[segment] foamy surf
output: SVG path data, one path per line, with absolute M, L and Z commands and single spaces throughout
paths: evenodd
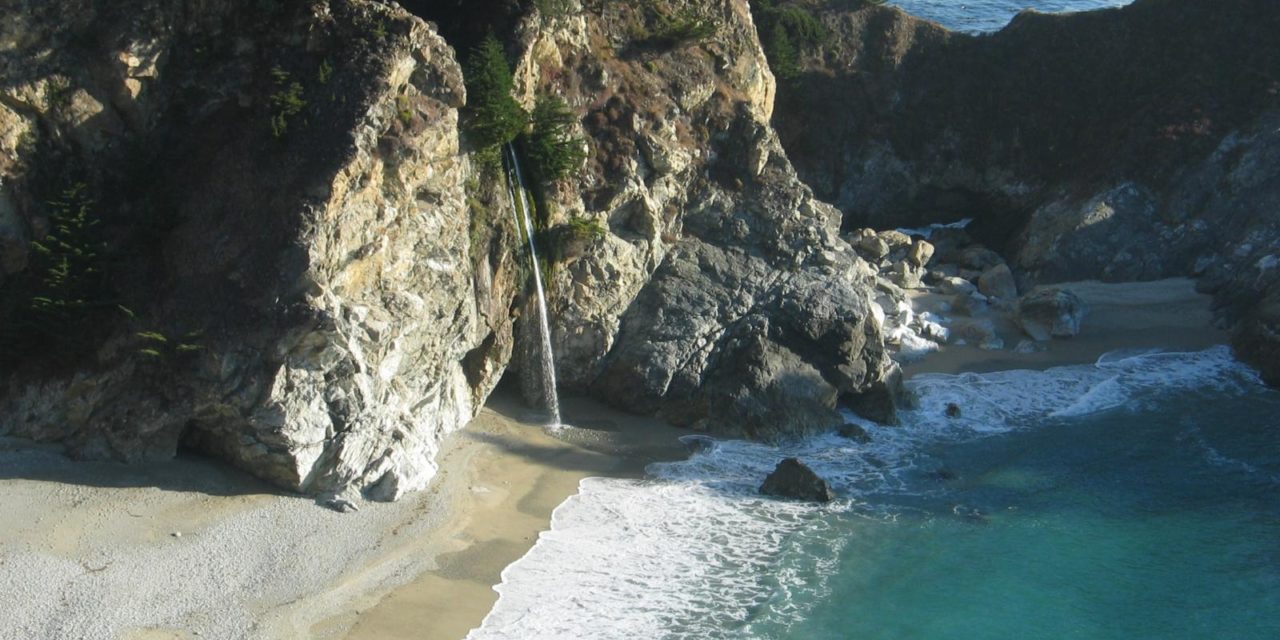
M 917 408 L 903 413 L 901 427 L 886 428 L 862 422 L 873 438 L 866 446 L 829 434 L 778 444 L 720 440 L 684 461 L 650 465 L 650 480 L 592 478 L 582 481 L 579 493 L 556 509 L 550 526 L 527 555 L 503 571 L 498 603 L 470 639 L 542 638 L 757 638 L 756 625 L 782 629 L 804 620 L 811 606 L 824 598 L 846 538 L 828 533 L 833 514 L 871 518 L 897 518 L 903 507 L 883 504 L 883 497 L 920 490 L 911 480 L 932 464 L 929 451 L 942 444 L 966 441 L 1020 429 L 1044 428 L 1104 412 L 1138 410 L 1164 398 L 1199 393 L 1243 393 L 1260 385 L 1254 372 L 1234 360 L 1225 346 L 1194 353 L 1109 353 L 1093 365 L 983 374 L 921 375 L 907 383 L 918 400 Z M 797 456 L 830 481 L 842 500 L 826 506 L 763 499 L 755 491 L 780 458 Z M 957 418 L 946 415 L 951 403 L 961 408 Z

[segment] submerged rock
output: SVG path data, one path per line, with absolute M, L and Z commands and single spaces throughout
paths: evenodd
M 680 437 L 679 440 L 691 455 L 707 453 L 713 452 L 716 448 L 716 440 L 708 436 L 694 434 Z
M 837 433 L 842 437 L 852 440 L 861 444 L 867 444 L 871 442 L 872 438 L 865 428 L 855 423 L 847 423 L 838 428 Z
M 1045 341 L 1053 337 L 1070 337 L 1079 334 L 1086 308 L 1082 300 L 1071 291 L 1060 287 L 1042 287 L 1032 291 L 1020 300 L 1017 307 L 1016 320 L 1023 330 L 1036 341 Z
M 836 497 L 829 484 L 806 465 L 796 458 L 786 458 L 780 462 L 760 487 L 760 492 L 766 495 L 815 502 L 829 502 Z

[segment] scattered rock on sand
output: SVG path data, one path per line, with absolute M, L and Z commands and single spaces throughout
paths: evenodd
M 899 286 L 905 289 L 917 289 L 921 287 L 924 271 L 922 267 L 915 265 L 909 259 L 905 259 L 894 264 L 889 275 L 890 280 Z
M 913 244 L 911 237 L 897 230 L 887 230 L 877 234 L 879 238 L 885 242 L 889 246 L 891 250 L 901 249 L 909 247 Z
M 963 294 L 967 295 L 977 290 L 976 286 L 969 281 L 962 278 L 951 276 L 945 276 L 940 278 L 937 284 L 940 291 L 946 294 Z
M 907 255 L 907 259 L 911 264 L 922 268 L 927 265 L 932 258 L 935 252 L 934 246 L 928 242 L 923 240 L 917 239 L 912 245 Z
M 995 332 L 994 324 L 990 320 L 984 319 L 955 319 L 950 326 L 953 343 L 962 341 L 966 344 L 979 345 L 992 342 L 998 338 Z
M 1085 306 L 1082 300 L 1071 291 L 1060 287 L 1039 287 L 1020 299 L 1017 309 L 1016 320 L 1026 334 L 1038 341 L 1045 341 L 1053 337 L 1070 337 L 1078 334 L 1085 311 Z
M 853 244 L 854 248 L 861 254 L 868 259 L 874 262 L 878 262 L 888 256 L 890 249 L 889 245 L 883 240 L 874 235 L 859 237 Z
M 796 458 L 787 458 L 781 461 L 760 487 L 760 492 L 765 495 L 817 502 L 829 502 L 836 497 L 829 484 L 806 465 Z
M 327 499 L 320 501 L 324 506 L 340 513 L 351 513 L 359 510 L 358 504 L 352 500 L 341 496 L 332 496 Z
M 970 269 L 980 271 L 985 271 L 999 265 L 1004 263 L 1004 260 L 995 252 L 979 245 L 966 248 L 960 252 L 958 261 L 961 266 Z
M 978 280 L 978 290 L 985 295 L 1001 299 L 1011 300 L 1017 298 L 1017 287 L 1012 273 L 1006 264 L 1001 263 L 984 271 Z
M 1045 350 L 1045 347 L 1039 343 L 1033 340 L 1024 340 L 1019 341 L 1014 350 L 1016 353 L 1023 354 L 1027 354 L 1041 352 Z

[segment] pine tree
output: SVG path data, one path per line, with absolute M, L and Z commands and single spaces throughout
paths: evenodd
M 524 142 L 525 154 L 531 165 L 536 179 L 543 184 L 548 184 L 567 177 L 582 167 L 586 156 L 583 139 L 573 136 L 571 128 L 577 120 L 566 103 L 558 97 L 544 94 L 538 97 L 532 115 L 532 128 Z
M 766 49 L 766 54 L 772 70 L 777 78 L 784 80 L 792 79 L 799 75 L 800 69 L 797 51 L 788 34 L 786 28 L 774 28 Z
M 502 145 L 512 141 L 525 129 L 529 116 L 512 96 L 513 78 L 501 44 L 491 33 L 469 55 L 465 79 L 468 95 L 468 103 L 464 111 L 464 121 L 474 145 L 479 149 Z
M 86 316 L 101 280 L 102 244 L 98 228 L 99 222 L 93 212 L 93 203 L 87 194 L 87 185 L 77 184 L 66 190 L 59 199 L 51 202 L 50 230 L 46 237 L 31 244 L 35 254 L 34 273 L 38 274 L 38 283 L 28 306 L 36 321 L 46 330 L 61 331 L 70 329 Z

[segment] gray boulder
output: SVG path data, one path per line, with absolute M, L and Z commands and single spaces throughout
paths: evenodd
M 1000 263 L 984 271 L 978 279 L 978 288 L 981 293 L 988 296 L 1006 300 L 1011 300 L 1017 298 L 1017 287 L 1012 273 L 1006 264 Z
M 1017 309 L 1016 320 L 1025 333 L 1037 341 L 1044 341 L 1054 337 L 1070 337 L 1078 334 L 1086 311 L 1085 305 L 1081 299 L 1069 290 L 1059 287 L 1039 287 L 1020 299 Z
M 998 253 L 980 245 L 975 245 L 966 248 L 960 251 L 958 262 L 961 266 L 971 270 L 984 271 L 1003 263 L 1004 261 Z
M 912 241 L 911 237 L 902 232 L 895 230 L 888 230 L 876 234 L 883 241 L 893 250 L 906 249 L 912 245 Z
M 862 255 L 870 261 L 877 262 L 888 256 L 890 252 L 890 246 L 882 239 L 874 235 L 859 237 L 853 244 L 854 248 Z
M 947 294 L 960 294 L 967 295 L 977 290 L 976 286 L 969 281 L 958 277 L 941 277 L 938 281 L 936 285 L 941 292 Z
M 835 495 L 829 484 L 806 465 L 796 458 L 788 458 L 781 461 L 760 487 L 760 492 L 766 495 L 815 502 L 829 502 L 834 499 Z
M 932 258 L 935 252 L 934 245 L 924 240 L 916 239 L 907 254 L 907 260 L 916 267 L 923 267 L 927 265 Z
M 917 289 L 921 287 L 924 270 L 921 266 L 914 264 L 909 257 L 907 259 L 896 262 L 892 267 L 889 273 L 889 279 L 895 284 L 904 289 Z

